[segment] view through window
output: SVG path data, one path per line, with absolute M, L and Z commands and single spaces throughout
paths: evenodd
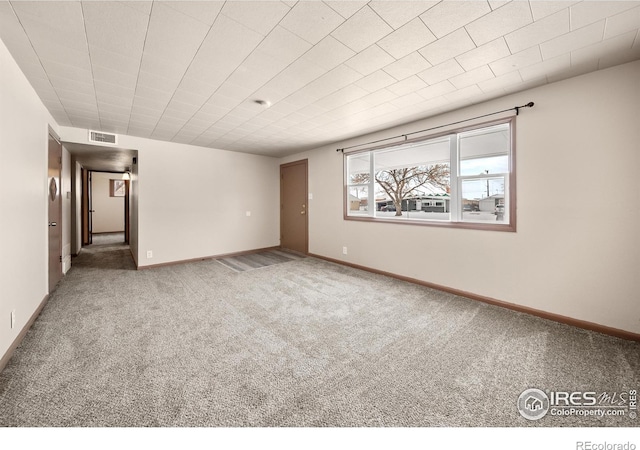
M 512 142 L 513 119 L 506 121 L 453 132 L 443 135 L 377 149 L 345 154 L 346 162 L 346 218 L 423 223 L 458 224 L 497 225 L 507 228 L 512 228 L 511 188 L 513 155 Z

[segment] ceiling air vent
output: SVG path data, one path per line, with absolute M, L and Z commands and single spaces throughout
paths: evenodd
M 117 135 L 115 134 L 93 131 L 89 130 L 89 142 L 92 142 L 106 144 L 110 144 L 117 145 Z

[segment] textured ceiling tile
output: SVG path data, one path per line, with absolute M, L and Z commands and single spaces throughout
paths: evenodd
M 544 59 L 549 59 L 559 55 L 573 51 L 596 43 L 601 41 L 603 36 L 605 21 L 601 21 L 587 26 L 563 35 L 541 44 L 540 47 Z
M 631 10 L 607 18 L 605 29 L 604 40 L 630 31 L 640 29 L 640 6 L 639 6 Z
M 344 22 L 344 18 L 328 6 L 320 1 L 303 1 L 297 3 L 278 25 L 283 27 L 312 44 L 318 43 Z
M 369 106 L 375 106 L 386 103 L 396 98 L 396 95 L 392 93 L 392 92 L 385 88 L 370 94 L 360 100 L 360 102 Z
M 635 7 L 638 3 L 631 1 L 584 1 L 570 7 L 571 15 L 571 30 L 576 30 L 585 26 L 599 21 L 607 17 Z
M 602 69 L 620 64 L 626 63 L 640 59 L 640 44 L 638 44 L 638 40 L 636 37 L 636 44 L 632 47 L 628 49 L 622 50 L 617 50 L 613 52 L 608 53 L 604 55 L 599 59 L 598 68 Z
M 0 37 L 58 124 L 117 130 L 155 138 L 275 155 L 402 123 L 617 64 L 640 59 L 640 2 L 511 1 L 373 2 L 330 1 L 314 2 L 223 2 L 0 2 Z M 270 109 L 260 108 L 252 102 L 256 97 L 274 101 Z M 431 32 L 441 39 L 423 46 L 425 36 L 432 40 Z M 581 27 L 568 33 L 569 7 L 574 27 Z M 11 5 L 15 5 L 25 29 L 15 16 Z M 335 29 L 323 18 L 335 20 Z M 527 23 L 533 16 L 539 23 Z M 145 35 L 147 48 L 142 54 Z
M 140 68 L 141 61 L 140 60 L 140 55 L 136 58 L 132 58 L 119 53 L 115 53 L 98 47 L 89 46 L 89 51 L 92 68 L 94 66 L 98 66 L 110 68 L 114 68 L 119 71 L 133 75 L 137 75 Z
M 402 109 L 424 102 L 424 99 L 416 93 L 408 93 L 393 100 L 389 103 L 398 108 Z
M 86 49 L 82 51 L 71 48 L 64 47 L 48 40 L 43 40 L 45 41 L 34 42 L 34 48 L 40 59 L 41 60 L 46 60 L 53 61 L 60 64 L 77 67 L 83 70 L 90 70 L 91 68 L 90 60 L 88 55 Z
M 451 59 L 476 47 L 464 28 L 453 32 L 421 49 L 420 53 L 427 61 L 433 65 L 437 65 L 449 59 Z
M 517 71 L 513 71 L 498 77 L 487 79 L 487 80 L 478 82 L 478 86 L 483 92 L 488 93 L 499 91 L 504 91 L 511 87 L 520 83 L 523 81 L 519 72 Z
M 275 1 L 226 1 L 221 13 L 224 15 L 264 36 L 268 34 L 283 18 L 290 10 L 288 6 L 281 2 Z
M 47 79 L 48 84 L 51 86 L 55 86 L 56 89 L 62 89 L 86 94 L 95 95 L 95 89 L 94 84 L 89 82 L 85 83 L 72 79 L 60 77 L 54 77 L 52 76 Z
M 179 83 L 179 79 L 175 78 L 167 78 L 154 72 L 149 72 L 141 70 L 139 74 L 138 81 L 138 85 L 148 87 L 162 91 L 173 92 L 177 87 Z
M 277 64 L 287 65 L 290 64 L 305 53 L 312 47 L 309 43 L 282 27 L 278 26 L 261 42 L 257 49 L 274 59 Z
M 417 91 L 427 86 L 425 82 L 420 78 L 416 75 L 415 75 L 387 87 L 387 89 L 393 93 L 398 96 L 403 96 L 411 92 Z
M 489 64 L 490 67 L 496 76 L 499 76 L 515 70 L 518 70 L 524 67 L 540 62 L 542 59 L 539 46 L 535 46 L 515 54 Z
M 432 99 L 446 94 L 452 92 L 456 89 L 448 80 L 444 80 L 437 83 L 424 88 L 419 90 L 418 94 L 426 100 Z
M 460 74 L 464 72 L 464 69 L 454 60 L 449 60 L 445 62 L 424 71 L 418 74 L 420 77 L 430 85 L 432 85 Z
M 70 48 L 81 50 L 87 47 L 84 28 L 82 7 L 80 2 L 47 2 L 13 1 L 11 5 L 30 36 L 57 41 L 58 44 L 65 44 Z
M 223 7 L 225 2 L 223 1 L 206 1 L 198 0 L 196 1 L 164 1 L 158 2 L 192 18 L 196 19 L 208 25 L 212 25 Z
M 121 97 L 111 96 L 107 94 L 103 94 L 98 96 L 96 96 L 97 100 L 98 108 L 101 115 L 104 112 L 116 113 L 122 115 L 129 115 L 131 112 L 133 100 L 126 100 Z
M 443 95 L 451 102 L 455 102 L 459 106 L 472 103 L 471 99 L 475 98 L 479 95 L 484 94 L 476 84 L 457 90 L 451 93 Z
M 529 8 L 529 3 L 524 1 L 514 1 L 502 7 L 501 7 L 486 15 L 467 25 L 466 28 L 472 38 L 477 45 L 481 45 L 520 28 L 532 22 L 531 12 Z
M 36 49 L 43 44 L 55 44 L 62 47 L 73 49 L 77 51 L 84 51 L 86 48 L 86 39 L 84 29 L 68 30 L 57 30 L 49 24 L 28 18 L 21 18 L 21 24 L 27 31 L 33 44 Z
M 631 49 L 637 34 L 635 30 L 597 43 L 593 45 L 576 50 L 571 53 L 571 58 L 572 64 L 579 64 L 601 58 L 616 54 L 620 49 Z
M 459 56 L 455 58 L 463 68 L 468 71 L 473 69 L 500 59 L 510 55 L 511 53 L 503 38 L 500 38 L 483 45 Z
M 491 12 L 491 9 L 486 1 L 443 1 L 424 13 L 420 17 L 433 33 L 438 37 L 442 37 L 458 29 Z
M 350 18 L 353 15 L 359 10 L 363 8 L 369 1 L 327 1 L 326 4 L 331 7 L 334 11 L 338 12 L 340 15 L 346 19 Z
M 94 80 L 94 83 L 96 94 L 105 94 L 132 100 L 135 94 L 135 89 L 113 84 L 98 80 Z
M 516 53 L 525 49 L 557 37 L 570 31 L 569 20 L 569 9 L 564 9 L 539 21 L 526 26 L 512 33 L 508 34 L 505 38 L 512 53 Z
M 186 68 L 198 50 L 202 42 L 207 35 L 210 27 L 199 21 L 160 4 L 154 4 L 144 46 L 144 54 L 169 60 L 174 64 Z
M 368 75 L 396 61 L 393 57 L 376 45 L 372 45 L 356 55 L 346 62 L 347 65 L 360 73 L 364 75 Z
M 307 52 L 304 56 L 317 65 L 327 70 L 330 70 L 350 59 L 355 53 L 339 41 L 329 35 Z
M 67 101 L 72 101 L 84 103 L 96 103 L 96 97 L 95 93 L 83 93 L 75 91 L 76 90 L 71 91 L 57 88 L 56 92 L 59 98 L 63 103 Z
M 175 92 L 172 99 L 179 102 L 184 103 L 191 105 L 198 106 L 202 106 L 208 99 L 211 95 L 202 95 L 190 92 L 182 89 L 175 90 Z
M 388 1 L 382 1 L 376 0 L 369 3 L 369 6 L 393 28 L 397 29 L 434 6 L 440 2 L 437 1 L 404 1 L 400 0 Z
M 537 0 L 535 1 L 531 1 L 530 5 L 532 12 L 533 17 L 536 21 L 553 14 L 559 11 L 564 9 L 568 9 L 571 5 L 577 3 L 577 0 Z
M 487 66 L 482 66 L 477 68 L 459 75 L 450 78 L 449 80 L 457 89 L 461 89 L 474 84 L 477 84 L 483 81 L 489 80 L 495 77 L 495 76 L 491 69 Z
M 395 78 L 400 81 L 410 76 L 423 71 L 432 66 L 417 52 L 415 52 L 385 67 L 383 70 Z
M 354 82 L 363 76 L 347 66 L 342 65 L 328 72 L 305 87 L 304 92 L 308 95 L 315 97 L 319 99 L 344 87 Z
M 88 84 L 92 84 L 92 73 L 90 70 L 76 66 L 62 64 L 54 60 L 42 59 L 42 64 L 47 74 L 51 78 L 65 78 L 79 82 Z
M 144 46 L 149 18 L 148 14 L 130 8 L 121 2 L 84 2 L 83 7 L 88 45 L 103 49 L 139 60 Z
M 391 85 L 398 81 L 393 77 L 382 70 L 379 70 L 355 82 L 356 85 L 370 92 L 373 92 Z
M 378 46 L 395 58 L 399 59 L 427 45 L 436 39 L 434 35 L 429 30 L 419 18 L 416 18 L 399 29 L 395 31 L 378 42 Z
M 101 67 L 96 66 L 98 67 L 94 67 L 92 72 L 94 79 L 102 81 L 113 84 L 119 84 L 131 89 L 136 87 L 137 77 L 130 74 L 123 73 L 113 69 Z
M 368 7 L 364 7 L 350 18 L 331 34 L 334 37 L 353 50 L 357 52 L 361 51 L 378 41 L 393 31 L 379 16 Z
M 554 58 L 545 60 L 540 62 L 520 69 L 519 72 L 523 80 L 523 81 L 546 80 L 546 75 L 549 73 L 556 73 L 565 71 L 571 67 L 571 61 L 570 54 L 568 53 Z

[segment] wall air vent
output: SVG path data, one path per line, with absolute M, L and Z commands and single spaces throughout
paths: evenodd
M 117 135 L 115 134 L 101 132 L 89 130 L 89 142 L 92 142 L 104 144 L 108 144 L 117 145 Z

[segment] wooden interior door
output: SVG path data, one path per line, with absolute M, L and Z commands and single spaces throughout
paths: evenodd
M 281 181 L 280 191 L 281 197 L 281 247 L 287 249 L 306 254 L 308 250 L 308 165 L 307 159 L 303 160 L 281 165 L 280 167 Z
M 57 284 L 63 276 L 62 265 L 62 232 L 61 191 L 62 144 L 55 137 L 49 134 L 48 139 L 48 190 L 47 194 L 48 202 L 48 219 L 49 287 L 49 292 L 52 292 Z
M 82 204 L 81 206 L 82 216 L 82 246 L 92 244 L 92 213 L 91 188 L 91 171 L 85 170 L 83 167 L 82 172 L 82 196 L 81 200 Z
M 125 232 L 124 231 L 125 236 L 124 239 L 126 244 L 130 244 L 130 180 L 125 180 L 125 185 L 124 214 L 124 218 L 125 222 L 124 226 Z

